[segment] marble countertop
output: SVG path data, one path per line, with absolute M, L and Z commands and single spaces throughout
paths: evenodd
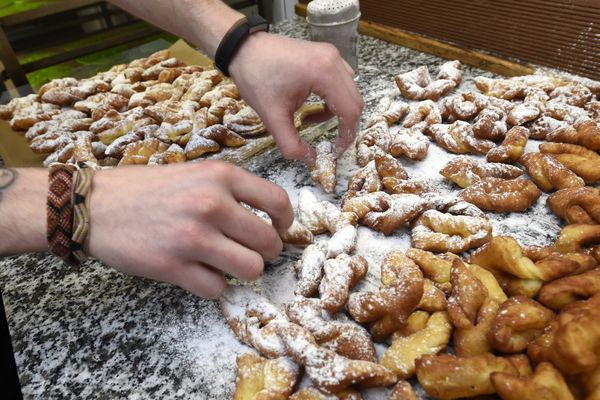
M 89 262 L 79 269 L 66 266 L 53 257 L 43 254 L 29 254 L 0 259 L 0 285 L 4 299 L 23 391 L 26 398 L 163 399 L 229 399 L 234 387 L 236 355 L 245 348 L 234 339 L 220 313 L 217 302 L 197 298 L 174 286 L 124 275 L 94 261 Z M 359 42 L 360 53 L 358 85 L 366 101 L 365 117 L 382 96 L 395 94 L 393 76 L 424 64 L 436 69 L 443 59 L 361 35 Z M 293 202 L 299 188 L 312 185 L 304 165 L 283 161 L 277 153 L 249 167 L 255 172 L 282 185 L 288 190 Z M 288 268 L 283 268 L 297 253 L 288 252 L 275 263 L 267 266 L 261 284 L 269 291 L 280 291 L 279 299 L 292 291 L 294 282 L 284 283 L 293 278 Z M 275 32 L 299 38 L 308 38 L 306 23 L 298 19 L 274 26 Z M 474 68 L 464 67 L 466 83 L 475 75 L 488 74 Z M 542 227 L 531 235 L 552 235 L 557 229 Z M 406 242 L 406 238 L 398 237 L 397 242 Z

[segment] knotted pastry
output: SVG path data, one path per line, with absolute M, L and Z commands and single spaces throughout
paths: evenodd
M 438 145 L 450 152 L 457 154 L 473 153 L 474 154 L 485 154 L 496 145 L 489 140 L 477 139 L 474 135 L 473 128 L 469 123 L 462 121 L 457 121 L 450 125 L 442 124 L 435 124 L 427 128 L 426 133 L 433 138 Z
M 93 79 L 86 79 L 80 80 L 68 77 L 67 78 L 55 79 L 40 87 L 38 94 L 43 102 L 54 104 L 61 106 L 66 106 L 73 105 L 75 102 L 83 100 L 94 94 L 101 92 L 107 92 L 112 88 L 107 83 L 101 80 Z
M 148 164 L 149 158 L 154 154 L 163 152 L 167 150 L 169 146 L 168 144 L 162 142 L 155 138 L 151 138 L 140 141 L 131 143 L 126 146 L 121 161 L 120 159 L 119 165 L 129 165 L 133 164 L 144 165 Z
M 561 253 L 580 252 L 585 251 L 585 247 L 587 246 L 600 244 L 600 225 L 594 224 L 572 224 L 562 228 L 554 245 L 554 248 Z
M 585 186 L 584 181 L 570 170 L 552 157 L 542 153 L 534 152 L 522 155 L 518 161 L 524 166 L 534 182 L 544 191 L 548 191 L 555 189 L 575 188 Z
M 407 336 L 394 338 L 390 347 L 386 350 L 381 359 L 380 364 L 392 371 L 401 379 L 408 379 L 415 373 L 415 360 L 426 354 L 431 355 L 435 355 L 444 349 L 450 341 L 452 333 L 452 326 L 446 312 L 440 311 L 428 316 L 424 327 L 421 329 Z
M 541 303 L 555 310 L 560 310 L 565 306 L 579 300 L 586 299 L 594 296 L 600 292 L 600 269 L 595 269 L 580 274 L 564 277 L 551 282 L 543 286 L 539 294 L 538 299 Z
M 412 386 L 409 382 L 401 380 L 393 387 L 388 396 L 388 400 L 419 400 Z
M 348 310 L 353 319 L 360 323 L 369 323 L 369 327 L 374 339 L 378 341 L 383 341 L 405 323 L 408 317 L 417 306 L 423 294 L 423 275 L 415 263 L 399 251 L 393 250 L 386 255 L 381 266 L 381 288 L 376 292 L 359 292 L 351 294 L 348 303 Z
M 507 118 L 507 122 L 512 126 L 519 126 L 532 121 L 536 119 L 540 114 L 540 107 L 538 103 L 524 102 L 513 107 L 508 113 Z
M 528 354 L 533 361 L 538 363 L 546 361 L 550 362 L 565 374 L 575 374 L 594 371 L 599 366 L 600 362 L 598 355 L 598 349 L 600 345 L 600 296 L 597 295 L 588 300 L 575 302 L 563 308 L 559 314 L 552 320 L 542 335 L 528 345 Z
M 23 97 L 12 98 L 5 106 L 4 104 L 0 105 L 0 118 L 4 120 L 10 120 L 16 112 L 23 108 L 27 108 L 39 102 L 39 96 L 36 94 L 30 94 Z
M 348 193 L 352 196 L 360 194 L 375 192 L 380 191 L 382 187 L 381 179 L 376 168 L 375 160 L 372 160 L 366 165 L 350 177 L 348 181 Z
M 176 144 L 172 144 L 163 152 L 158 152 L 153 154 L 148 160 L 148 165 L 160 165 L 178 163 L 182 163 L 187 161 L 183 148 Z
M 547 115 L 543 115 L 538 118 L 524 125 L 529 131 L 529 136 L 531 139 L 544 140 L 549 133 L 557 129 L 562 128 L 567 126 L 567 123 L 564 122 Z
M 222 121 L 225 114 L 226 113 L 230 115 L 235 115 L 240 109 L 244 104 L 240 102 L 235 99 L 228 97 L 224 97 L 212 103 L 207 109 L 209 125 L 213 125 Z
M 413 128 L 419 130 L 421 130 L 432 125 L 442 123 L 442 118 L 439 110 L 437 104 L 430 100 L 426 100 L 412 105 L 411 105 L 403 123 L 403 128 Z
M 189 100 L 198 102 L 207 93 L 213 88 L 213 82 L 209 79 L 190 79 L 189 86 L 187 81 L 184 85 L 184 81 L 179 78 L 173 82 L 173 87 L 182 87 L 185 91 L 180 100 Z M 187 86 L 187 89 L 184 88 Z
M 70 110 L 68 111 L 64 111 L 59 114 L 53 115 L 50 120 L 39 121 L 29 128 L 25 134 L 26 139 L 31 140 L 46 133 L 54 131 L 65 131 L 69 132 L 82 131 L 89 131 L 93 121 L 85 115 L 85 114 L 75 110 Z
M 377 357 L 373 343 L 368 332 L 362 327 L 351 320 L 345 321 L 335 319 L 326 311 L 322 309 L 319 299 L 309 298 L 299 298 L 287 303 L 284 307 L 287 315 L 290 321 L 301 326 L 309 331 L 320 346 L 331 350 L 342 356 L 355 360 L 360 360 L 372 362 L 377 362 Z
M 389 128 L 385 122 L 381 121 L 360 132 L 359 133 L 356 142 L 356 152 L 357 164 L 362 167 L 375 158 L 375 155 L 380 152 L 387 152 L 389 148 L 391 137 L 390 138 Z
M 600 127 L 597 121 L 591 120 L 583 120 L 578 122 L 572 127 L 559 128 L 550 133 L 546 136 L 546 140 L 553 142 L 560 142 L 580 145 L 594 151 L 600 150 Z
M 350 289 L 358 283 L 366 274 L 368 270 L 368 263 L 361 255 L 350 256 L 346 254 L 341 254 L 334 259 L 330 259 L 325 262 L 323 269 L 324 275 L 319 286 L 319 291 L 321 299 L 320 304 L 323 309 L 330 313 L 336 313 L 341 311 L 347 303 Z
M 456 258 L 452 262 L 451 276 L 452 292 L 448 300 L 448 314 L 455 328 L 454 339 L 454 350 L 456 355 L 460 357 L 468 357 L 486 353 L 491 351 L 491 346 L 486 336 L 490 331 L 494 319 L 498 311 L 499 305 L 489 297 L 486 288 L 479 279 L 474 276 L 460 260 Z
M 447 122 L 451 123 L 457 120 L 469 121 L 476 116 L 487 106 L 487 102 L 482 100 L 481 98 L 474 93 L 470 92 L 466 92 L 446 97 L 440 101 L 440 111 L 441 115 Z
M 551 363 L 543 362 L 537 366 L 533 376 L 519 377 L 500 372 L 491 374 L 492 383 L 495 389 L 501 398 L 507 400 L 535 399 L 546 400 L 576 400 L 562 375 Z
M 85 113 L 91 116 L 96 120 L 97 120 L 109 110 L 116 110 L 120 112 L 125 111 L 129 102 L 129 99 L 116 93 L 105 92 L 107 93 L 98 93 L 89 97 L 84 100 L 78 101 L 73 105 L 74 109 Z M 101 115 L 93 115 L 96 110 L 102 110 Z
M 339 355 L 333 351 L 318 345 L 310 332 L 298 325 L 290 322 L 271 304 L 265 299 L 244 288 L 238 287 L 230 287 L 221 298 L 221 308 L 233 332 L 244 343 L 250 345 L 269 358 L 288 357 L 305 369 L 307 375 L 318 389 L 328 393 L 334 393 L 354 385 L 365 388 L 392 385 L 396 380 L 395 375 L 383 367 L 371 362 L 360 360 L 351 360 Z
M 459 195 L 466 201 L 475 205 L 481 209 L 499 212 L 509 212 L 524 211 L 533 205 L 541 195 L 541 192 L 534 183 L 527 179 L 521 178 L 508 180 L 499 178 L 488 177 L 462 190 Z
M 316 197 L 313 192 L 308 189 L 302 189 L 298 196 L 298 211 L 299 221 L 305 226 L 314 234 L 320 234 L 328 231 L 334 235 L 339 230 L 347 226 L 356 224 L 356 216 L 352 213 L 340 211 L 335 205 L 327 201 L 319 201 Z
M 314 237 L 312 233 L 308 228 L 298 221 L 299 220 L 294 219 L 293 223 L 283 235 L 281 235 L 282 242 L 295 245 L 308 245 L 314 242 Z
M 388 235 L 407 223 L 413 220 L 425 210 L 431 207 L 431 202 L 417 195 L 409 194 L 398 194 L 390 195 L 384 192 L 375 192 L 360 196 L 355 197 L 347 200 L 342 207 L 343 211 L 355 213 L 361 223 L 385 234 Z
M 365 125 L 367 128 L 379 122 L 386 122 L 390 126 L 396 123 L 406 115 L 409 107 L 407 103 L 403 101 L 393 101 L 393 103 L 389 97 L 383 97 L 379 102 L 374 111 L 367 121 Z
M 417 307 L 420 310 L 431 312 L 445 311 L 447 307 L 446 295 L 445 295 L 444 291 L 436 286 L 433 281 L 425 278 L 424 283 L 423 295 Z
M 589 115 L 584 109 L 577 107 L 571 106 L 567 104 L 553 101 L 545 103 L 543 115 L 549 116 L 564 123 L 564 126 L 568 127 L 583 122 L 589 121 Z
M 600 189 L 592 187 L 582 187 L 578 188 L 569 188 L 560 190 L 550 195 L 547 200 L 547 204 L 553 213 L 563 219 L 569 224 L 600 224 Z
M 191 132 L 193 128 L 193 123 L 189 120 L 183 120 L 175 124 L 172 124 L 167 122 L 163 122 L 154 134 L 155 134 L 155 137 L 164 142 L 169 143 L 180 143 L 182 136 L 183 136 Z
M 436 210 L 427 210 L 421 214 L 419 218 L 415 220 L 412 226 L 412 246 L 416 248 L 436 252 L 443 252 L 460 253 L 469 249 L 478 247 L 489 241 L 492 236 L 492 227 L 487 218 L 458 215 L 454 215 L 447 213 L 442 213 Z
M 529 136 L 529 131 L 525 127 L 515 126 L 508 131 L 504 140 L 498 147 L 493 148 L 487 153 L 486 158 L 488 162 L 509 163 L 515 163 L 523 155 Z
M 484 109 L 478 114 L 473 123 L 473 131 L 476 138 L 494 141 L 503 138 L 508 130 L 508 126 L 506 120 L 506 114 L 502 109 L 495 107 L 489 107 Z
M 461 83 L 462 77 L 461 66 L 458 61 L 450 61 L 441 66 L 437 81 L 432 81 L 428 68 L 425 65 L 403 74 L 397 75 L 395 81 L 402 95 L 406 98 L 412 100 L 436 100 L 448 93 Z
M 419 382 L 428 395 L 441 399 L 454 399 L 472 397 L 496 393 L 491 381 L 491 374 L 501 372 L 514 376 L 519 376 L 521 371 L 527 372 L 526 356 L 498 357 L 488 353 L 469 357 L 458 357 L 446 354 L 436 355 L 425 355 L 416 360 L 416 374 Z
M 522 170 L 517 167 L 501 163 L 485 163 L 479 162 L 469 157 L 459 156 L 454 158 L 450 161 L 440 170 L 440 174 L 456 184 L 462 188 L 465 188 L 479 181 L 483 178 L 492 177 L 504 179 L 514 179 L 522 175 Z
M 207 138 L 200 133 L 200 130 L 192 133 L 187 144 L 186 143 L 184 151 L 188 160 L 192 160 L 197 158 L 207 153 L 216 152 L 220 150 L 220 145 L 216 141 Z
M 105 154 L 110 157 L 121 158 L 124 151 L 126 147 L 130 144 L 141 140 L 145 138 L 147 133 L 151 134 L 154 138 L 154 132 L 159 129 L 158 125 L 150 125 L 140 128 L 134 129 L 130 132 L 118 137 L 113 141 L 106 147 Z
M 382 179 L 382 183 L 386 191 L 391 194 L 417 194 L 415 195 L 431 192 L 433 188 L 430 181 L 426 179 L 416 178 L 411 178 L 403 180 L 392 177 L 387 177 Z
M 503 353 L 519 353 L 527 349 L 528 344 L 542 334 L 544 329 L 554 317 L 554 313 L 534 300 L 523 296 L 510 297 L 503 305 L 502 303 L 487 335 L 488 341 L 494 349 Z
M 199 102 L 200 106 L 204 107 L 208 107 L 212 104 L 225 97 L 233 98 L 234 99 L 239 100 L 240 98 L 239 90 L 235 84 L 222 82 L 211 90 L 204 94 L 201 98 Z
M 577 145 L 562 143 L 543 143 L 539 145 L 540 152 L 550 155 L 556 159 L 565 166 L 584 180 L 586 184 L 592 184 L 600 180 L 600 156 L 596 151 L 589 150 L 584 147 Z
M 243 137 L 254 137 L 262 134 L 266 132 L 266 128 L 262 121 L 254 109 L 247 105 L 244 105 L 236 114 L 225 113 L 223 117 L 223 124 L 236 133 Z
M 333 394 L 325 394 L 317 389 L 312 387 L 307 387 L 309 388 L 304 388 L 293 394 L 288 400 L 364 400 L 360 393 L 355 390 L 351 388 L 347 388 L 343 390 L 337 392 Z
M 593 94 L 590 89 L 585 86 L 581 84 L 576 83 L 562 86 L 556 88 L 550 93 L 549 97 L 554 101 L 565 103 L 569 105 L 582 108 L 593 98 Z
M 395 157 L 406 157 L 412 160 L 423 160 L 427 154 L 429 146 L 429 140 L 418 128 L 405 128 L 397 126 L 390 128 L 389 132 L 391 139 L 389 147 L 390 154 Z
M 54 116 L 60 113 L 59 107 L 54 104 L 33 102 L 26 106 L 24 105 L 28 103 L 21 104 L 21 106 L 15 106 L 12 116 L 9 123 L 12 129 L 18 131 L 25 131 L 32 127 L 35 124 L 41 121 L 48 121 Z
M 252 353 L 245 353 L 238 356 L 236 362 L 237 366 L 236 389 L 232 400 L 253 400 L 257 399 L 274 400 L 278 400 L 287 399 L 291 394 L 299 376 L 299 367 L 289 359 L 285 357 L 269 360 Z
M 311 176 L 314 181 L 320 184 L 326 193 L 333 193 L 337 184 L 336 171 L 336 159 L 331 142 L 327 141 L 321 141 L 316 147 L 316 158 L 314 167 L 311 171 Z

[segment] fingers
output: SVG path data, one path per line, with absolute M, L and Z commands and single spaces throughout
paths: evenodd
M 235 203 L 230 208 L 230 218 L 225 218 L 220 220 L 220 228 L 225 235 L 240 244 L 259 253 L 264 260 L 272 260 L 279 256 L 283 247 L 283 243 L 274 227 L 239 204 Z
M 301 139 L 294 125 L 292 112 L 289 112 L 282 108 L 274 109 L 269 113 L 265 122 L 269 131 L 272 133 L 274 139 L 282 154 L 286 159 L 293 160 L 298 160 L 305 161 L 310 159 L 314 159 L 314 149 Z
M 277 185 L 268 181 L 258 177 L 249 172 L 239 168 L 235 178 L 230 181 L 232 193 L 235 199 L 265 212 L 270 216 L 274 228 L 280 233 L 284 233 L 291 225 L 294 218 L 293 209 L 286 191 Z
M 176 274 L 173 282 L 182 288 L 198 296 L 211 299 L 218 298 L 223 292 L 227 286 L 222 272 L 202 264 L 192 264 L 184 265 L 176 269 Z

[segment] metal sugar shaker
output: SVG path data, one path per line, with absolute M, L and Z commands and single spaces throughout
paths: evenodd
M 358 24 L 361 13 L 358 0 L 313 0 L 308 4 L 307 11 L 307 21 L 310 27 L 310 37 L 312 41 L 332 43 L 338 49 L 342 56 L 354 70 L 356 73 L 358 65 L 358 53 L 357 49 L 358 31 Z

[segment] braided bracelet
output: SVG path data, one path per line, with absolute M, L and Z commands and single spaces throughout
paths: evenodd
M 84 251 L 84 246 L 89 230 L 89 208 L 87 202 L 92 184 L 92 179 L 94 172 L 93 168 L 89 168 L 84 164 L 80 164 L 79 169 L 75 172 L 73 182 L 74 193 L 73 196 L 73 231 L 71 239 L 71 249 L 74 255 L 80 263 L 85 261 L 88 258 Z

